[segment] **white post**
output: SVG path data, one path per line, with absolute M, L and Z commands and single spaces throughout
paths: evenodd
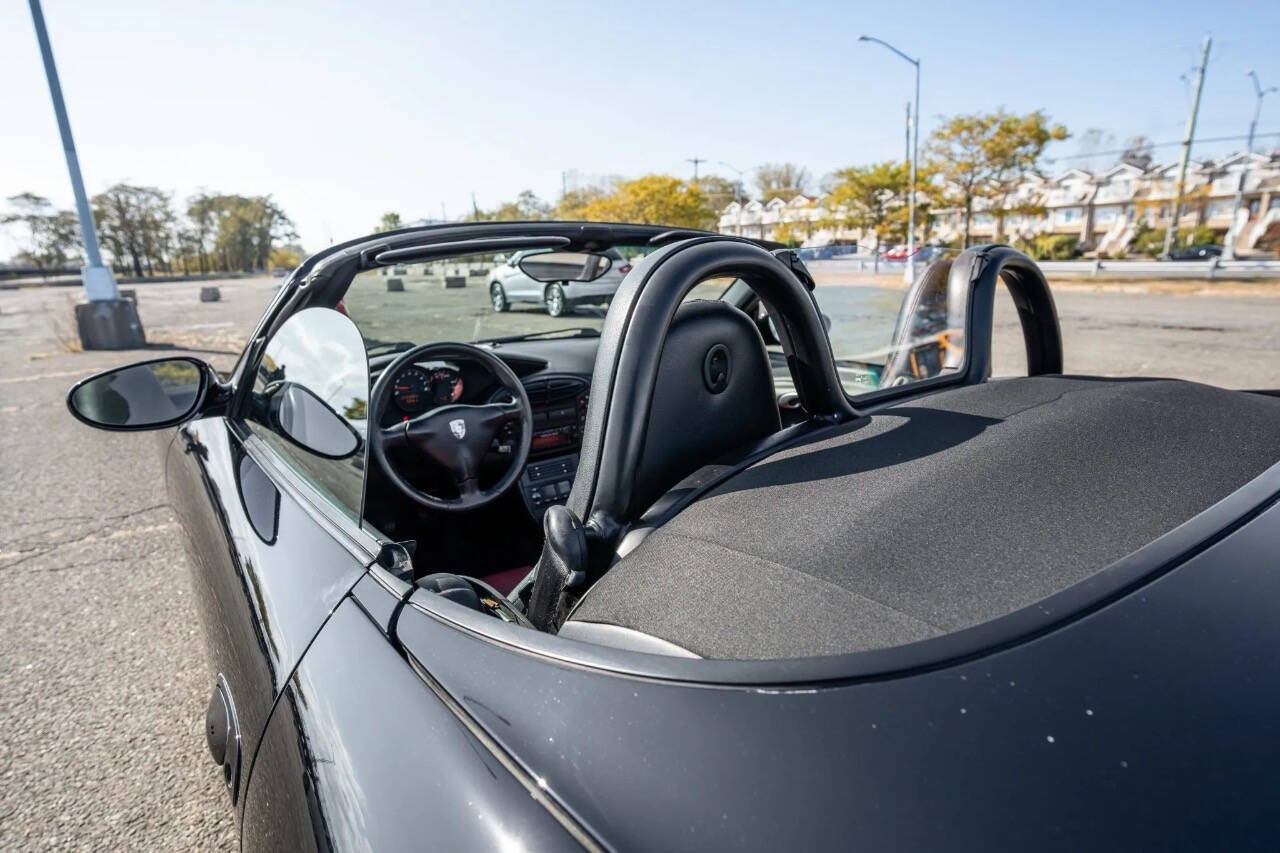
M 93 218 L 85 191 L 60 84 L 39 0 L 28 0 L 53 103 L 73 191 L 87 262 L 82 271 L 82 279 L 88 301 L 115 301 L 119 299 L 116 283 L 110 269 L 102 264 Z

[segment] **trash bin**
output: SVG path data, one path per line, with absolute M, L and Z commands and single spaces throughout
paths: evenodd
M 220 302 L 220 289 L 216 286 L 206 286 L 201 288 L 199 298 L 202 303 Z
M 387 281 L 387 292 L 404 292 L 405 290 L 403 280 L 399 278 L 389 278 Z

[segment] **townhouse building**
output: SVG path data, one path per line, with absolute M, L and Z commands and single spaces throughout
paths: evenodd
M 1125 162 L 1101 173 L 1072 168 L 1052 177 L 1029 176 L 1017 189 L 1009 207 L 1037 211 L 1006 215 L 1002 230 L 994 214 L 979 203 L 973 211 L 969 228 L 971 242 L 990 242 L 1001 230 L 1005 242 L 1047 234 L 1071 236 L 1085 255 L 1117 257 L 1131 252 L 1135 237 L 1144 228 L 1164 230 L 1172 218 L 1178 168 L 1176 163 L 1142 167 Z M 1229 240 L 1237 257 L 1274 255 L 1280 248 L 1280 150 L 1269 153 L 1239 153 L 1218 161 L 1202 160 L 1189 163 L 1178 228 L 1208 227 L 1223 243 Z M 838 226 L 844 212 L 828 208 L 821 198 L 801 195 L 788 200 L 732 202 L 721 213 L 718 227 L 722 233 L 759 238 L 796 240 L 814 246 L 848 241 L 870 246 L 872 239 L 855 229 Z M 953 244 L 963 237 L 964 211 L 956 208 L 932 208 L 929 222 L 922 224 L 923 241 Z M 1233 223 L 1232 212 L 1243 177 L 1243 199 Z

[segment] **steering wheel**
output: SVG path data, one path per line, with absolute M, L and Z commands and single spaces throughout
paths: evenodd
M 371 393 L 370 431 L 369 438 L 372 452 L 395 486 L 414 501 L 433 510 L 464 511 L 484 506 L 502 495 L 514 484 L 522 472 L 530 451 L 532 411 L 524 386 L 509 367 L 489 351 L 462 343 L 432 343 L 409 349 L 384 369 Z M 395 378 L 404 367 L 418 361 L 453 358 L 481 362 L 514 397 L 514 401 L 480 405 L 454 404 L 441 406 L 384 428 L 376 427 L 391 400 Z M 410 484 L 395 467 L 387 451 L 397 449 L 417 452 L 450 473 L 458 486 L 459 498 L 435 496 Z M 498 430 L 511 421 L 520 423 L 520 439 L 507 471 L 495 486 L 482 490 L 478 481 L 480 463 Z

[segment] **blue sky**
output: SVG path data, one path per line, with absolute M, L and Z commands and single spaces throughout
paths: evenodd
M 804 3 L 359 2 L 183 2 L 46 0 L 45 12 L 90 193 L 120 179 L 156 185 L 184 196 L 200 188 L 275 195 L 295 220 L 308 250 L 371 230 L 382 211 L 397 210 L 407 218 L 460 214 L 475 196 L 483 208 L 528 188 L 554 200 L 564 169 L 590 174 L 692 173 L 688 157 L 708 158 L 704 169 L 732 176 L 717 160 L 748 169 L 763 162 L 791 160 L 820 175 L 840 166 L 902 156 L 904 103 L 911 96 L 911 68 L 888 52 L 855 41 L 865 31 L 923 58 L 922 129 L 926 135 L 940 115 L 991 109 L 1045 110 L 1077 135 L 1050 151 L 1063 157 L 1079 153 L 1081 132 L 1094 126 L 1113 136 L 1116 147 L 1138 133 L 1163 143 L 1181 138 L 1191 90 L 1179 77 L 1195 65 L 1204 33 L 1215 36 L 1198 133 L 1205 137 L 1244 134 L 1252 112 L 1251 67 L 1270 85 L 1280 85 L 1280 3 Z M 11 0 L 0 6 L 0 198 L 30 189 L 69 206 L 70 191 L 26 2 Z M 1280 131 L 1280 96 L 1265 106 L 1260 131 Z M 1196 155 L 1221 154 L 1243 143 L 1198 146 Z M 1163 148 L 1156 155 L 1172 161 L 1178 149 Z M 13 248 L 0 238 L 0 257 Z

